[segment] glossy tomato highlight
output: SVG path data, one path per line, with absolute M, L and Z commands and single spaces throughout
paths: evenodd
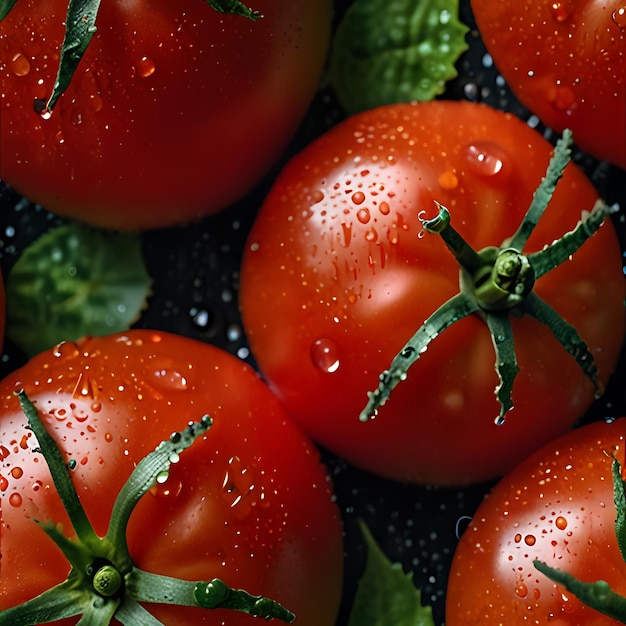
M 459 265 L 438 235 L 423 235 L 418 214 L 435 215 L 435 200 L 449 208 L 452 224 L 475 250 L 502 245 L 517 229 L 549 162 L 552 146 L 520 119 L 479 104 L 439 101 L 428 103 L 382 107 L 348 119 L 302 151 L 285 167 L 269 194 L 250 233 L 242 267 L 240 305 L 251 348 L 265 377 L 291 417 L 321 444 L 360 467 L 394 479 L 448 485 L 483 481 L 504 473 L 539 446 L 568 429 L 592 403 L 595 392 L 577 364 L 545 326 L 527 316 L 511 319 L 520 370 L 513 387 L 514 407 L 503 426 L 494 424 L 499 408 L 493 391 L 498 383 L 492 339 L 484 321 L 476 314 L 461 320 L 436 338 L 372 421 L 361 423 L 359 417 L 382 372 L 426 318 L 459 290 Z M 610 220 L 570 260 L 537 280 L 535 292 L 562 314 L 587 343 L 605 382 L 615 365 L 624 335 L 624 282 L 619 244 Z M 598 196 L 594 187 L 573 164 L 568 165 L 549 206 L 528 242 L 528 251 L 539 250 L 576 226 L 583 212 L 591 210 Z
M 327 51 L 332 3 L 328 0 L 255 0 L 253 8 L 264 16 L 255 22 L 237 15 L 219 14 L 205 0 L 102 2 L 96 21 L 96 32 L 69 86 L 50 115 L 41 115 L 34 108 L 35 99 L 45 102 L 52 92 L 65 28 L 67 0 L 19 0 L 0 26 L 0 145 L 2 150 L 0 177 L 33 201 L 60 215 L 78 218 L 97 226 L 127 229 L 165 227 L 219 211 L 243 196 L 267 173 L 287 145 L 313 98 Z
M 137 463 L 161 441 L 209 413 L 214 425 L 171 466 L 167 480 L 156 485 L 141 499 L 131 516 L 127 534 L 130 553 L 136 566 L 147 571 L 195 581 L 219 577 L 230 586 L 275 599 L 297 615 L 298 623 L 309 626 L 330 626 L 335 623 L 342 583 L 342 526 L 324 466 L 311 442 L 288 420 L 275 398 L 254 372 L 241 361 L 209 345 L 162 332 L 134 330 L 129 333 L 62 344 L 39 355 L 0 384 L 0 433 L 2 508 L 2 576 L 0 580 L 0 609 L 17 605 L 65 579 L 70 567 L 50 538 L 30 518 L 62 524 L 64 532 L 71 534 L 71 524 L 52 485 L 45 461 L 35 450 L 37 443 L 13 392 L 23 388 L 41 413 L 47 428 L 71 462 L 73 480 L 84 508 L 98 535 L 105 535 L 115 497 Z M 165 624 L 175 626 L 191 624 L 252 625 L 253 617 L 234 611 L 151 605 L 147 609 Z M 76 617 L 62 623 L 77 623 Z

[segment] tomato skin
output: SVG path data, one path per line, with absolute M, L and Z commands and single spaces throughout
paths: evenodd
M 519 100 L 542 120 L 546 125 L 559 132 L 570 128 L 579 147 L 600 159 L 609 161 L 626 169 L 626 75 L 623 68 L 626 63 L 626 15 L 622 0 L 577 0 L 566 2 L 548 2 L 533 0 L 527 2 L 479 0 L 472 0 L 471 4 L 481 36 L 497 67 Z
M 255 23 L 243 17 L 216 13 L 205 0 L 102 2 L 96 24 L 98 29 L 66 93 L 60 99 L 49 120 L 42 119 L 33 109 L 34 98 L 46 99 L 51 93 L 58 65 L 58 49 L 63 39 L 67 0 L 20 0 L 0 26 L 0 64 L 1 110 L 0 143 L 4 157 L 0 163 L 0 176 L 31 200 L 62 216 L 76 217 L 98 226 L 129 229 L 170 226 L 221 210 L 249 192 L 280 156 L 304 115 L 316 89 L 329 40 L 331 0 L 257 0 L 253 6 L 265 16 Z
M 480 105 L 464 102 L 438 102 L 385 107 L 350 118 L 304 150 L 286 166 L 269 193 L 250 234 L 242 264 L 240 305 L 249 343 L 260 369 L 292 418 L 319 443 L 363 469 L 401 480 L 452 485 L 483 481 L 503 474 L 536 448 L 569 428 L 593 401 L 593 391 L 576 364 L 544 326 L 529 318 L 512 319 L 520 368 L 513 391 L 515 406 L 503 427 L 493 424 L 499 408 L 493 391 L 497 383 L 493 346 L 485 324 L 476 315 L 460 321 L 437 337 L 372 421 L 362 424 L 358 417 L 381 373 L 421 323 L 442 303 L 459 291 L 459 270 L 455 259 L 436 235 L 419 236 L 418 212 L 433 216 L 435 199 L 450 209 L 453 225 L 475 249 L 500 244 L 516 230 L 548 162 L 552 147 L 537 133 L 517 118 Z M 562 313 L 588 343 L 605 381 L 614 367 L 624 333 L 624 283 L 619 247 L 614 228 L 608 222 L 569 262 L 539 279 L 535 291 Z M 582 211 L 592 207 L 597 193 L 577 168 L 569 164 L 551 204 L 530 239 L 527 251 L 538 250 L 575 226 Z
M 586 581 L 606 580 L 616 593 L 625 594 L 624 562 L 616 541 L 611 466 L 613 453 L 623 465 L 626 418 L 621 418 L 612 423 L 599 422 L 577 429 L 554 441 L 526 460 L 502 480 L 484 500 L 457 546 L 449 577 L 446 604 L 446 625 L 467 626 L 477 624 L 504 624 L 511 626 L 526 624 L 584 624 L 588 626 L 608 626 L 620 623 L 591 609 L 535 569 L 532 560 L 539 559 Z
M 286 417 L 271 393 L 249 366 L 214 347 L 167 333 L 135 330 L 121 335 L 64 344 L 37 357 L 0 384 L 0 442 L 2 446 L 2 577 L 0 581 L 0 609 L 22 602 L 65 578 L 69 566 L 54 544 L 24 514 L 61 523 L 68 533 L 70 527 L 41 456 L 32 452 L 35 443 L 12 392 L 22 386 L 41 411 L 51 433 L 70 458 L 78 461 L 73 476 L 81 501 L 97 533 L 104 535 L 114 498 L 136 463 L 162 440 L 208 412 L 215 420 L 205 437 L 183 453 L 179 463 L 171 466 L 169 479 L 142 498 L 133 513 L 128 529 L 129 550 L 138 568 L 191 580 L 208 580 L 217 576 L 231 586 L 270 596 L 297 613 L 298 622 L 311 626 L 334 624 L 341 592 L 342 564 L 342 530 L 337 506 L 331 501 L 330 486 L 316 449 Z M 162 622 L 173 626 L 202 623 L 235 626 L 254 623 L 253 617 L 233 611 L 192 609 L 160 605 L 149 608 Z

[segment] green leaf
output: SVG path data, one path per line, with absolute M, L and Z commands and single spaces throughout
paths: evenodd
M 457 75 L 455 63 L 467 46 L 465 36 L 469 29 L 458 20 L 458 0 L 356 0 L 346 12 L 336 32 L 330 59 L 329 80 L 347 113 L 352 114 L 381 105 L 415 100 L 428 101 L 444 91 L 445 83 Z
M 139 316 L 148 295 L 151 281 L 143 261 L 140 236 L 135 233 L 120 233 L 98 230 L 76 223 L 71 223 L 52 229 L 26 248 L 7 276 L 6 284 L 7 306 L 7 336 L 30 357 L 63 341 L 75 340 L 87 335 L 100 336 L 126 330 Z
M 362 528 L 368 551 L 365 571 L 361 579 L 351 613 L 348 626 L 434 626 L 431 608 L 422 606 L 420 591 L 413 585 L 412 574 L 404 573 L 400 565 L 391 563 L 378 546 L 367 528 L 362 523 Z

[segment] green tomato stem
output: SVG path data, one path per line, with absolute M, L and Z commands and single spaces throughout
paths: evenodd
M 70 539 L 52 522 L 38 523 L 66 556 L 72 567 L 66 581 L 17 606 L 0 611 L 0 626 L 28 626 L 80 615 L 79 624 L 89 626 L 106 626 L 114 618 L 126 626 L 163 626 L 139 602 L 173 604 L 211 609 L 220 607 L 240 611 L 268 620 L 274 618 L 290 623 L 296 618 L 293 614 L 276 602 L 263 596 L 254 596 L 243 590 L 232 589 L 218 578 L 208 582 L 187 581 L 146 572 L 135 568 L 129 553 L 126 536 L 127 524 L 137 503 L 159 478 L 167 474 L 172 463 L 178 463 L 180 454 L 211 428 L 212 420 L 207 414 L 197 422 L 190 422 L 185 430 L 174 433 L 138 463 L 116 498 L 106 536 L 98 537 L 90 523 L 79 499 L 62 452 L 47 431 L 35 407 L 23 391 L 16 393 L 38 442 L 40 451 L 48 464 L 53 481 L 77 535 L 76 539 Z
M 496 357 L 495 368 L 499 378 L 496 396 L 501 409 L 495 423 L 504 424 L 505 414 L 513 407 L 512 394 L 514 380 L 519 370 L 516 357 L 509 317 L 512 313 L 529 315 L 548 327 L 563 347 L 576 361 L 595 387 L 598 396 L 603 390 L 593 356 L 577 331 L 533 291 L 537 279 L 569 259 L 600 227 L 608 215 L 615 210 L 599 200 L 589 213 L 583 214 L 576 228 L 539 252 L 526 255 L 523 248 L 549 203 L 566 166 L 570 161 L 572 133 L 566 130 L 556 146 L 545 175 L 534 194 L 532 201 L 517 231 L 499 247 L 490 247 L 477 251 L 452 227 L 449 210 L 437 202 L 438 215 L 430 220 L 419 217 L 425 232 L 439 235 L 455 257 L 460 267 L 460 292 L 443 305 L 429 317 L 393 360 L 390 368 L 380 375 L 378 389 L 368 393 L 368 401 L 359 418 L 363 421 L 376 417 L 378 408 L 386 402 L 396 385 L 407 377 L 408 369 L 426 350 L 430 342 L 441 332 L 458 320 L 472 313 L 477 313 L 485 320 L 491 335 Z

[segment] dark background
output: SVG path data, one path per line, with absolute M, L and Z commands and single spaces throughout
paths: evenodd
M 239 264 L 247 233 L 265 193 L 281 164 L 243 201 L 218 215 L 189 226 L 148 232 L 142 235 L 145 255 L 154 284 L 149 306 L 135 326 L 172 331 L 217 345 L 254 365 L 248 350 L 237 307 Z M 403 563 L 405 571 L 413 571 L 415 584 L 423 591 L 423 603 L 432 605 L 437 625 L 443 623 L 445 591 L 448 570 L 459 535 L 491 484 L 460 490 L 408 486 L 380 479 L 355 469 L 323 451 L 333 479 L 346 530 L 346 581 L 343 607 L 338 626 L 346 625 L 348 612 L 364 564 L 365 552 L 357 520 L 364 519 L 389 559 Z M 467 38 L 470 48 L 458 61 L 459 77 L 450 83 L 443 98 L 482 101 L 527 119 L 531 116 L 511 95 L 486 52 L 474 25 L 468 1 L 461 0 L 461 20 L 472 28 Z M 62 221 L 16 194 L 0 182 L 0 267 L 5 276 L 24 247 L 49 227 Z M 342 113 L 330 90 L 321 89 L 285 158 L 341 119 Z M 619 201 L 626 208 L 626 173 L 578 153 L 573 158 L 589 174 L 608 203 Z M 626 414 L 626 402 L 620 382 L 625 380 L 626 364 L 624 357 L 604 397 L 596 403 L 584 421 Z M 24 358 L 7 340 L 0 365 L 0 375 L 4 375 L 24 362 Z M 622 213 L 614 217 L 622 244 L 626 250 L 626 225 Z M 538 124 L 538 129 L 551 141 L 557 139 L 552 132 Z M 338 19 L 349 1 L 336 1 Z

